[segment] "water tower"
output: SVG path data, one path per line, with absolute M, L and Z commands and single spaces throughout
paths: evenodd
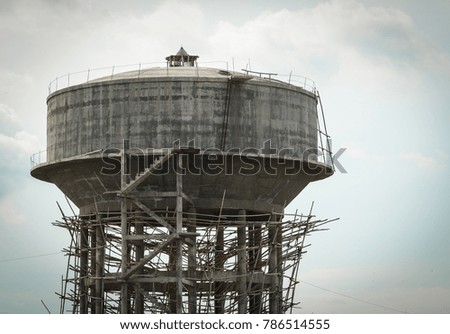
M 166 66 L 122 72 L 53 91 L 47 98 L 47 160 L 32 167 L 33 177 L 56 185 L 78 208 L 79 212 L 54 223 L 70 231 L 71 243 L 66 250 L 69 261 L 61 290 L 61 312 L 86 313 L 283 313 L 295 306 L 294 289 L 305 235 L 324 222 L 307 215 L 289 215 L 283 210 L 309 183 L 333 175 L 333 168 L 319 95 L 315 89 L 276 80 L 276 74 L 198 67 L 197 58 L 181 48 L 179 52 L 166 58 Z

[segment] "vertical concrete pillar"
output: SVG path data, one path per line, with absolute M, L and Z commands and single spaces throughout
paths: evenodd
M 277 263 L 278 283 L 279 305 L 278 307 L 279 313 L 284 313 L 283 308 L 283 264 L 282 253 L 283 235 L 283 231 L 281 223 L 280 225 L 279 223 L 276 237 L 277 245 Z M 281 222 L 284 216 L 278 215 L 276 219 L 276 221 Z
M 128 232 L 127 207 L 127 202 L 126 198 L 122 197 L 120 198 L 121 206 L 121 251 L 122 255 L 121 260 L 121 272 L 123 277 L 126 274 L 128 265 L 128 246 L 127 242 Z M 123 142 L 123 148 L 121 154 L 121 189 L 125 188 L 128 182 L 128 177 L 129 173 L 128 169 L 127 156 L 130 143 L 126 138 Z M 128 283 L 126 279 L 124 279 L 121 285 L 121 314 L 127 314 L 129 311 Z
M 87 285 L 88 267 L 88 261 L 89 237 L 88 235 L 89 231 L 86 222 L 82 222 L 80 225 L 80 314 L 88 314 L 88 289 Z
M 166 283 L 166 289 L 168 297 L 168 303 L 169 313 L 173 314 L 177 314 L 177 290 L 176 283 L 172 282 Z M 177 255 L 177 249 L 176 244 L 170 244 L 168 247 L 168 254 L 169 258 L 168 265 L 168 272 L 176 275 Z
M 247 257 L 246 240 L 247 242 L 246 233 L 246 210 L 239 210 L 239 219 L 240 221 L 237 229 L 238 245 L 237 255 L 238 267 L 238 277 L 237 281 L 238 299 L 238 313 L 243 314 L 247 313 Z
M 218 223 L 216 229 L 216 235 L 215 258 L 215 269 L 216 273 L 223 272 L 224 268 L 224 227 Z M 224 313 L 223 282 L 214 282 L 214 306 L 216 314 L 220 314 Z
M 104 280 L 103 282 L 104 273 L 105 247 L 104 233 L 102 224 L 99 218 L 97 220 L 98 224 L 95 228 L 95 237 L 96 241 L 95 244 L 95 275 L 96 279 L 95 284 L 95 313 L 99 314 L 103 314 L 104 310 L 103 305 Z
M 248 226 L 249 242 L 248 260 L 249 264 L 249 270 L 257 273 L 262 272 L 261 253 L 261 225 L 256 223 L 255 223 Z M 256 314 L 261 313 L 262 301 L 262 290 L 261 284 L 252 283 L 248 290 L 250 294 L 249 297 L 249 313 L 254 313 Z
M 189 225 L 186 230 L 193 235 L 189 237 L 190 239 L 190 243 L 188 247 L 188 276 L 191 281 L 192 285 L 188 289 L 188 311 L 191 315 L 197 313 L 197 295 L 196 278 L 197 260 L 196 255 L 197 251 L 196 242 L 196 235 L 195 237 L 196 229 L 196 209 L 191 207 L 189 210 Z
M 135 314 L 144 314 L 144 300 L 143 291 L 140 284 L 136 284 L 135 289 Z M 144 256 L 144 250 L 145 252 L 144 244 L 144 240 L 138 240 L 135 245 L 136 249 L 135 254 L 135 261 L 138 263 Z M 143 222 L 135 222 L 135 231 L 136 235 L 140 236 L 144 236 L 144 227 Z M 136 274 L 142 274 L 144 268 L 137 270 Z
M 88 271 L 88 275 L 91 279 L 96 277 L 96 239 L 95 222 L 90 221 L 90 225 L 91 227 L 89 231 L 89 238 L 90 246 L 88 257 L 90 258 L 89 262 Z M 97 314 L 96 307 L 96 295 L 97 293 L 96 288 L 96 284 L 92 285 L 92 281 L 91 281 L 88 288 L 88 294 L 90 301 L 88 305 L 91 314 Z
M 182 232 L 183 208 L 183 183 L 182 174 L 183 172 L 182 167 L 183 169 L 182 155 L 178 154 L 176 157 L 176 190 L 177 194 L 176 201 L 176 232 L 178 235 Z M 176 254 L 177 258 L 176 263 L 176 294 L 176 313 L 183 313 L 182 297 L 183 295 L 183 274 L 182 259 L 183 255 L 182 250 L 182 240 L 179 236 L 176 240 Z
M 269 291 L 269 312 L 272 314 L 277 314 L 282 313 L 281 307 L 282 303 L 282 290 L 280 284 L 282 279 L 281 246 L 282 236 L 281 229 L 281 225 L 277 224 L 280 220 L 280 215 L 274 215 L 271 220 L 273 221 L 268 225 L 269 232 L 269 268 L 270 282 L 271 280 Z

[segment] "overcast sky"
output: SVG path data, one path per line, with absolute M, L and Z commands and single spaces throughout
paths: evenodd
M 0 313 L 45 313 L 41 298 L 53 313 L 59 311 L 59 301 L 54 292 L 59 290 L 66 263 L 60 250 L 70 242 L 68 233 L 50 224 L 60 217 L 56 200 L 70 213 L 64 197 L 57 188 L 29 177 L 29 156 L 46 147 L 46 100 L 49 82 L 64 74 L 102 67 L 164 61 L 165 56 L 175 53 L 181 45 L 189 52 L 200 56 L 199 62 L 222 61 L 237 70 L 250 66 L 253 70 L 306 76 L 314 80 L 322 96 L 329 130 L 335 149 L 347 148 L 339 161 L 348 173 L 337 172 L 332 178 L 312 184 L 287 208 L 286 212 L 306 212 L 314 200 L 314 214 L 320 218 L 341 218 L 326 231 L 314 234 L 307 240 L 312 244 L 301 263 L 298 296 L 302 313 L 450 313 L 450 151 L 449 147 L 450 101 L 450 0 L 320 1 L 100 1 L 0 0 L 0 194 Z

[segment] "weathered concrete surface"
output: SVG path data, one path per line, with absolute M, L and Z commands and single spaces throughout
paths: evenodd
M 171 69 L 171 77 L 163 76 L 160 70 L 147 72 L 147 76 L 136 79 L 123 79 L 119 76 L 114 80 L 96 82 L 67 88 L 56 92 L 48 98 L 47 139 L 47 156 L 49 162 L 86 153 L 99 149 L 119 146 L 123 139 L 130 139 L 133 147 L 150 148 L 170 148 L 177 139 L 183 144 L 195 139 L 195 145 L 201 149 L 220 148 L 222 132 L 226 127 L 226 141 L 225 150 L 232 148 L 246 148 L 261 149 L 267 140 L 271 140 L 272 147 L 279 150 L 289 148 L 295 150 L 294 156 L 300 157 L 304 150 L 317 147 L 316 114 L 316 99 L 312 94 L 294 86 L 257 78 L 243 82 L 234 82 L 228 91 L 228 75 L 220 74 L 220 70 L 198 69 L 198 73 L 188 68 Z M 228 124 L 224 125 L 224 114 L 227 108 L 227 98 L 230 98 Z M 193 76 L 183 76 L 187 70 Z
M 208 164 L 206 156 L 199 155 L 187 161 L 187 175 L 183 176 L 183 190 L 192 200 L 198 212 L 207 212 L 217 214 L 220 209 L 225 194 L 224 210 L 230 209 L 237 210 L 244 208 L 250 212 L 283 212 L 283 208 L 297 196 L 310 182 L 326 178 L 332 174 L 332 168 L 313 162 L 309 164 L 296 160 L 280 160 L 276 158 L 258 157 L 249 158 L 236 155 L 229 155 Z M 88 214 L 98 210 L 103 212 L 120 211 L 120 204 L 115 193 L 120 189 L 120 175 L 112 170 L 112 163 L 117 166 L 116 172 L 120 167 L 118 161 L 105 159 L 99 153 L 75 159 L 69 158 L 59 162 L 39 166 L 32 170 L 32 175 L 39 179 L 53 183 L 65 193 L 80 209 L 82 214 Z M 166 164 L 160 174 L 148 178 L 137 190 L 143 192 L 174 191 L 176 186 L 173 164 Z M 153 209 L 175 208 L 174 200 L 166 198 L 150 198 L 144 204 Z M 144 164 L 133 161 L 131 175 L 133 179 L 137 172 L 144 169 Z M 106 174 L 104 168 L 111 169 Z
M 183 146 L 195 146 L 205 154 L 195 158 L 203 162 L 211 148 L 223 148 L 226 154 L 220 153 L 224 161 L 233 162 L 231 170 L 213 175 L 206 173 L 185 176 L 183 190 L 193 200 L 195 207 L 205 211 L 219 208 L 225 191 L 224 209 L 245 209 L 251 212 L 262 212 L 281 211 L 293 198 L 311 182 L 332 175 L 332 168 L 319 164 L 311 155 L 308 167 L 302 153 L 317 149 L 317 101 L 314 95 L 300 88 L 280 82 L 255 77 L 229 81 L 231 73 L 213 69 L 191 68 L 171 68 L 142 71 L 136 79 L 136 73 L 125 73 L 115 76 L 113 80 L 106 78 L 57 91 L 48 97 L 47 162 L 32 169 L 32 175 L 39 179 L 54 183 L 80 208 L 81 213 L 87 214 L 96 210 L 105 211 L 119 210 L 119 203 L 115 194 L 111 193 L 120 189 L 120 175 L 106 175 L 102 169 L 106 164 L 100 151 L 109 148 L 121 148 L 123 139 L 129 139 L 133 148 L 171 148 L 176 140 Z M 174 191 L 174 173 L 162 176 L 149 178 L 140 188 L 144 191 Z M 261 168 L 242 174 L 242 168 L 249 169 L 249 162 L 241 157 L 250 153 L 258 156 L 259 166 L 273 165 L 276 171 Z M 153 208 L 164 208 L 173 206 L 168 199 L 155 199 L 145 204 Z M 135 163 L 132 168 L 134 173 L 143 169 L 142 164 Z M 285 169 L 288 160 L 291 176 Z M 286 158 L 284 162 L 278 161 L 279 156 Z M 298 172 L 292 173 L 292 165 Z M 230 152 L 241 153 L 233 156 Z

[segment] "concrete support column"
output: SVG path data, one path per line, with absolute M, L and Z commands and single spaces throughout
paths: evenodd
M 105 247 L 104 233 L 102 224 L 100 219 L 98 219 L 98 224 L 95 228 L 95 240 L 96 238 L 95 246 L 96 244 L 95 253 L 95 275 L 96 279 L 95 284 L 95 313 L 99 314 L 103 314 L 104 310 L 103 305 L 104 280 L 103 282 L 104 273 Z
M 278 281 L 279 303 L 278 310 L 279 308 L 279 313 L 284 313 L 283 308 L 283 270 L 282 249 L 283 239 L 282 226 L 280 223 L 278 226 L 278 232 L 276 236 L 277 244 L 277 265 Z M 276 221 L 281 222 L 283 218 L 283 216 L 279 215 L 276 217 Z
M 196 255 L 197 251 L 196 242 L 196 238 L 194 234 L 196 233 L 196 208 L 189 208 L 189 225 L 186 230 L 193 235 L 190 238 L 190 243 L 188 247 L 188 274 L 192 284 L 188 289 L 188 311 L 191 315 L 197 313 L 197 295 L 196 278 L 197 262 Z
M 96 236 L 95 225 L 94 227 L 95 222 L 90 221 L 91 228 L 89 232 L 89 237 L 90 247 L 88 255 L 89 259 L 90 258 L 89 262 L 88 271 L 88 276 L 91 278 L 96 276 Z M 90 314 L 96 314 L 96 297 L 95 299 L 97 293 L 95 285 L 90 284 L 88 287 L 88 295 L 89 297 L 88 308 L 90 308 Z
M 246 235 L 246 210 L 239 210 L 239 218 L 241 222 L 238 227 L 237 233 L 238 241 L 237 259 L 238 263 L 238 277 L 237 281 L 238 299 L 238 314 L 247 314 L 247 299 L 248 301 L 247 292 L 247 264 Z
M 248 260 L 249 262 L 249 271 L 258 272 L 262 272 L 261 253 L 261 225 L 256 223 L 248 226 L 249 242 Z M 249 313 L 253 313 L 256 314 L 261 313 L 262 293 L 260 284 L 256 284 L 252 283 L 252 284 L 248 290 L 250 294 L 249 299 Z
M 88 254 L 89 244 L 88 227 L 86 222 L 82 222 L 80 226 L 80 314 L 88 314 L 88 289 L 87 285 L 88 265 L 88 258 L 89 252 Z
M 177 314 L 177 290 L 176 283 L 172 282 L 168 282 L 170 283 L 166 283 L 166 289 L 168 297 L 168 303 L 169 313 L 173 314 Z M 177 248 L 175 243 L 168 245 L 168 254 L 169 258 L 168 267 L 168 272 L 176 275 L 177 255 Z
M 280 216 L 273 216 L 272 219 L 273 223 L 269 223 L 269 260 L 269 272 L 271 283 L 269 290 L 269 312 L 272 314 L 277 314 L 282 313 L 281 307 L 282 303 L 282 290 L 280 285 L 282 278 L 281 248 L 282 234 L 281 229 L 281 225 L 276 223 L 280 220 Z
M 121 206 L 121 251 L 122 255 L 121 260 L 121 272 L 123 277 L 126 274 L 128 265 L 128 245 L 127 241 L 128 231 L 127 206 L 127 202 L 126 198 L 122 197 L 120 198 Z M 129 140 L 123 140 L 123 148 L 121 154 L 121 189 L 125 189 L 128 182 L 129 175 L 128 166 L 127 150 L 129 150 Z M 129 304 L 128 287 L 128 283 L 126 279 L 124 279 L 121 285 L 121 313 L 125 314 L 129 313 Z
M 182 175 L 183 171 L 182 160 L 182 155 L 178 154 L 176 157 L 176 190 L 177 194 L 176 201 L 176 232 L 178 235 L 182 232 L 183 216 L 183 184 Z M 183 293 L 183 273 L 182 260 L 183 256 L 182 249 L 182 240 L 179 236 L 176 240 L 176 275 L 177 279 L 176 286 L 176 313 L 183 313 L 182 297 Z
M 216 235 L 215 258 L 215 272 L 222 272 L 224 269 L 224 227 L 218 224 L 216 228 Z M 214 306 L 216 314 L 220 314 L 224 313 L 223 283 L 224 282 L 214 282 Z
M 135 314 L 144 314 L 144 300 L 143 291 L 140 284 L 136 284 L 135 289 Z M 135 245 L 136 249 L 135 250 L 135 260 L 137 264 L 144 256 L 145 249 L 144 246 L 144 240 L 138 240 Z M 144 233 L 144 227 L 143 222 L 135 222 L 135 231 L 136 235 L 142 236 Z M 136 272 L 137 275 L 142 274 L 143 268 Z

